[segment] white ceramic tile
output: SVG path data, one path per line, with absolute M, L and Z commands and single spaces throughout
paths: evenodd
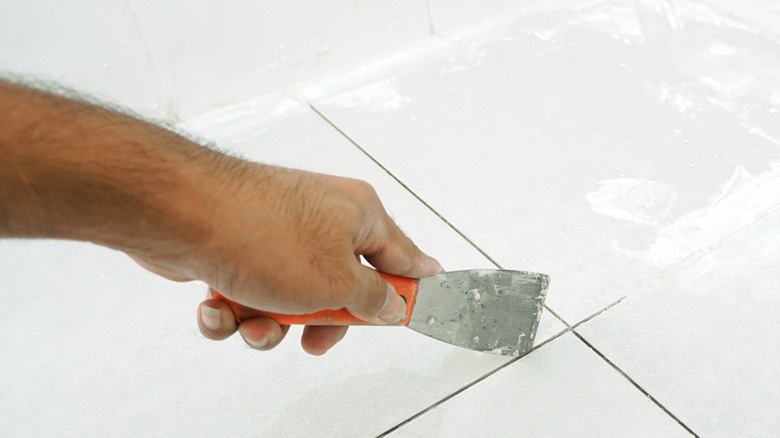
M 390 434 L 393 438 L 414 437 L 490 436 L 495 437 L 680 437 L 691 436 L 686 431 L 572 334 L 567 334 L 532 353 L 523 360 L 511 365 Z
M 60 84 L 130 108 L 145 115 L 160 118 L 166 115 L 166 101 L 151 59 L 123 0 L 79 0 L 64 2 L 48 0 L 33 0 L 20 2 L 0 1 L 0 74 Z
M 429 7 L 433 28 L 436 33 L 450 30 L 454 28 L 477 23 L 493 17 L 499 14 L 504 13 L 529 4 L 537 0 L 489 0 L 476 2 L 467 0 L 428 0 Z
M 776 365 L 780 359 L 780 345 L 776 339 L 780 323 L 780 297 L 778 293 L 778 267 L 780 263 L 780 216 L 776 215 L 767 221 L 761 221 L 752 229 L 699 258 L 687 267 L 623 301 L 578 329 L 597 348 L 700 436 L 715 437 L 748 436 L 752 437 L 773 436 L 780 430 L 780 372 Z
M 122 254 L 86 244 L 41 241 L 35 242 L 0 241 L 0 280 L 6 293 L 0 311 L 0 415 L 0 436 L 294 436 L 299 437 L 372 436 L 381 433 L 506 362 L 508 358 L 462 350 L 402 328 L 352 328 L 346 339 L 323 357 L 308 357 L 298 345 L 300 330 L 294 328 L 280 347 L 267 354 L 246 349 L 238 337 L 222 342 L 207 341 L 198 334 L 193 314 L 204 292 L 203 284 L 173 284 L 143 271 Z M 284 97 L 191 125 L 191 129 L 213 134 L 221 146 L 255 159 L 364 178 L 372 182 L 399 223 L 426 250 L 439 257 L 445 266 L 454 269 L 491 266 L 484 258 L 324 122 L 296 101 Z M 548 317 L 538 337 L 561 328 Z
M 700 4 L 688 2 L 589 1 L 536 3 L 521 9 L 519 13 L 321 81 L 302 90 L 316 107 L 504 267 L 545 272 L 553 277 L 548 303 L 569 322 L 576 322 L 620 298 L 663 269 L 742 226 L 780 202 L 780 44 Z
M 717 9 L 730 14 L 742 20 L 763 30 L 773 33 L 776 37 L 780 37 L 780 3 L 774 0 L 745 0 L 737 2 L 726 0 L 702 0 Z
M 262 2 L 243 0 L 229 2 L 195 2 L 180 0 L 131 0 L 142 27 L 152 46 L 158 63 L 170 74 L 168 79 L 177 95 L 177 105 L 182 117 L 187 118 L 229 103 L 246 100 L 262 94 L 278 90 L 302 80 L 414 42 L 429 35 L 427 10 L 423 1 L 403 0 L 390 3 L 377 0 L 340 0 L 328 2 Z

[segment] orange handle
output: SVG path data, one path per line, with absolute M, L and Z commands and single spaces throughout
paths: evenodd
M 336 310 L 324 310 L 302 315 L 296 315 L 282 314 L 264 311 L 247 307 L 229 300 L 216 291 L 212 290 L 213 297 L 229 305 L 238 323 L 256 317 L 264 317 L 273 319 L 280 324 L 289 325 L 299 324 L 310 325 L 370 325 L 370 323 L 357 318 L 343 308 Z M 419 280 L 411 278 L 396 276 L 380 272 L 380 276 L 395 287 L 397 293 L 403 297 L 407 305 L 406 318 L 394 325 L 408 325 L 410 319 L 416 296 Z

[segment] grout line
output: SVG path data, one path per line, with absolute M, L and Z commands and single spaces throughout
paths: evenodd
M 150 39 L 145 32 L 138 14 L 133 5 L 131 0 L 125 0 L 123 3 L 127 10 L 130 20 L 134 26 L 143 46 L 146 55 L 157 77 L 158 83 L 164 96 L 160 96 L 164 99 L 164 115 L 166 122 L 174 125 L 182 121 L 178 114 L 177 101 L 177 95 L 168 73 L 161 64 L 152 47 Z
M 551 342 L 568 333 L 572 332 L 573 331 L 569 329 L 565 329 L 552 336 L 548 339 L 533 347 L 532 348 L 526 355 L 540 348 L 541 348 Z M 522 357 L 518 358 L 516 359 L 518 360 L 522 358 Z
M 556 312 L 554 311 L 545 303 L 543 306 L 548 312 L 556 318 L 565 326 L 567 330 L 572 330 L 574 327 L 563 318 Z
M 309 107 L 325 121 L 342 135 L 346 139 L 362 152 L 362 153 L 376 164 L 427 208 L 445 223 L 454 231 L 466 241 L 481 254 L 498 268 L 503 269 L 501 265 L 491 257 L 463 233 L 412 190 L 387 168 L 382 164 L 335 124 L 322 113 L 310 102 L 308 102 Z
M 674 274 L 695 262 L 708 252 L 708 248 L 697 243 L 699 249 L 695 250 L 681 259 L 653 274 L 636 286 L 632 288 L 624 295 L 615 301 L 594 312 L 594 313 L 571 325 L 572 330 L 575 330 L 584 324 L 590 321 L 619 304 L 627 298 L 648 289 L 658 282 L 666 277 Z
M 617 305 L 627 298 L 630 295 L 634 292 L 639 292 L 638 288 L 634 290 L 625 295 L 614 302 L 597 311 L 589 316 L 571 326 L 571 329 L 574 330 L 578 328 L 582 325 L 588 322 Z M 651 279 L 648 279 L 647 283 L 651 283 Z
M 426 0 L 427 14 L 428 14 L 429 30 L 431 35 L 435 35 L 436 33 L 433 19 L 433 15 L 431 5 L 431 0 Z
M 577 332 L 572 330 L 572 333 L 578 338 L 603 360 L 626 379 L 637 389 L 675 421 L 694 437 L 699 438 L 699 437 L 696 433 L 656 399 L 649 392 L 644 389 L 629 376 L 598 350 L 581 335 Z
M 505 368 L 546 345 L 552 341 L 560 337 L 569 332 L 569 330 L 564 330 L 538 345 L 533 347 L 528 353 L 523 356 L 514 358 L 483 375 L 457 390 L 403 421 L 378 435 L 378 438 L 384 437 L 397 430 L 428 412 L 436 408 L 446 402 L 462 393 L 468 389 L 500 371 Z

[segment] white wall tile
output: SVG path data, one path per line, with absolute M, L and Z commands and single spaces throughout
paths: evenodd
M 5 0 L 0 3 L 0 74 L 52 82 L 83 91 L 100 98 L 121 104 L 148 116 L 162 117 L 166 115 L 166 100 L 150 57 L 124 0 L 77 0 L 65 2 L 49 0 L 13 1 Z
M 386 2 L 378 0 L 335 0 L 327 2 L 306 1 L 276 2 L 242 0 L 229 2 L 170 0 L 130 0 L 138 14 L 141 24 L 153 47 L 158 62 L 169 75 L 167 79 L 177 94 L 178 109 L 182 118 L 188 118 L 231 102 L 242 101 L 276 90 L 327 71 L 341 67 L 424 38 L 430 33 L 425 3 L 417 0 Z
M 478 23 L 485 20 L 500 14 L 534 2 L 539 0 L 485 0 L 481 1 L 461 0 L 428 0 L 430 13 L 434 32 L 438 33 L 443 32 L 466 25 Z

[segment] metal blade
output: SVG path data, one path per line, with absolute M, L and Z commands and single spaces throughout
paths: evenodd
M 544 274 L 520 271 L 498 270 L 470 270 L 443 273 L 433 277 L 421 279 L 409 325 L 414 330 L 431 337 L 457 346 L 501 355 L 522 356 L 531 350 L 541 314 L 550 278 Z

